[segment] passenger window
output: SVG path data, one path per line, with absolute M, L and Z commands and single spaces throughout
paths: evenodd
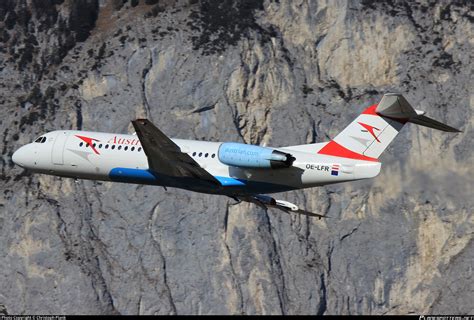
M 213 155 L 210 157 L 215 158 L 215 154 L 211 154 Z
M 96 147 L 96 143 L 93 143 L 92 147 L 95 148 Z
M 86 143 L 86 147 L 89 147 L 89 145 L 90 144 Z
M 108 149 L 109 145 L 107 143 L 105 146 L 105 149 Z
M 100 145 L 97 147 L 102 148 L 102 144 L 98 144 Z
M 131 147 L 131 151 L 134 151 L 135 147 Z
M 138 151 L 139 153 L 142 149 L 140 146 L 138 149 Z
M 201 157 L 202 156 L 202 152 L 200 152 L 198 156 Z
M 193 152 L 192 155 L 193 157 L 196 156 L 196 152 Z
M 205 155 L 206 159 L 207 158 L 209 154 L 207 152 Z
M 83 142 L 80 142 L 79 146 L 82 147 L 83 146 Z
M 124 149 L 126 152 L 128 150 L 128 146 L 125 146 Z
M 121 145 L 119 145 L 118 148 L 118 150 L 121 150 Z
M 112 145 L 111 148 L 113 151 L 115 149 L 115 145 Z

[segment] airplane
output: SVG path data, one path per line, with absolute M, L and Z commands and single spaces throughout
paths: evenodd
M 239 202 L 244 201 L 253 203 L 265 209 L 274 207 L 288 213 L 295 213 L 320 218 L 327 216 L 305 210 L 290 202 L 273 198 L 268 194 L 377 177 L 381 169 L 380 156 L 407 122 L 449 132 L 461 132 L 456 129 L 425 116 L 423 111 L 414 109 L 400 93 L 386 93 L 380 102 L 369 107 L 332 140 L 328 142 L 274 148 L 233 142 L 212 142 L 169 138 L 147 119 L 132 120 L 136 135 L 70 130 L 57 130 L 42 135 L 32 142 L 19 148 L 12 156 L 12 162 L 32 172 L 72 178 L 162 186 L 180 188 L 196 192 L 229 196 Z

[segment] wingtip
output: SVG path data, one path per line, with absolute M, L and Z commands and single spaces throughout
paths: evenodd
M 463 131 L 456 128 L 450 127 L 448 125 L 448 128 L 443 130 L 444 129 L 439 129 L 446 132 L 459 133 L 463 132 Z
M 462 130 L 446 125 L 446 126 L 445 130 L 442 131 L 449 132 L 458 133 L 462 132 Z

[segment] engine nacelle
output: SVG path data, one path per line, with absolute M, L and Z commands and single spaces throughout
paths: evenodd
M 288 168 L 294 163 L 295 158 L 290 154 L 264 147 L 239 143 L 222 143 L 219 148 L 218 155 L 219 160 L 223 163 L 230 166 L 249 168 L 270 168 L 274 169 L 281 168 Z

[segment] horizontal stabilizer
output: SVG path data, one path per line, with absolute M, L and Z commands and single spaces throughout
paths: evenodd
M 457 129 L 442 123 L 430 118 L 423 115 L 418 115 L 410 119 L 409 122 L 428 127 L 443 131 L 450 132 L 461 132 L 461 131 Z
M 401 121 L 409 122 L 443 131 L 452 132 L 462 132 L 457 129 L 430 118 L 424 115 L 425 112 L 414 109 L 402 95 L 397 93 L 388 93 L 385 94 L 375 110 L 377 114 L 389 118 Z

